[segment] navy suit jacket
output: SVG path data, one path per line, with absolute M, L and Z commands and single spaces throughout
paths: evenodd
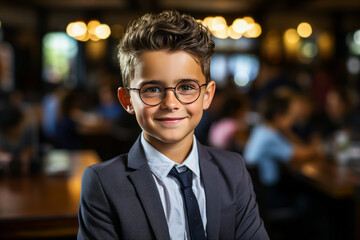
M 118 156 L 113 159 L 86 168 L 83 174 L 79 212 L 79 224 L 78 239 L 129 239 L 140 240 L 153 239 L 166 240 L 170 239 L 169 232 L 160 197 L 142 146 L 139 137 L 128 154 Z M 207 223 L 206 229 L 207 239 L 242 239 L 246 240 L 253 239 L 269 239 L 259 214 L 252 183 L 242 158 L 239 154 L 204 146 L 197 142 L 202 182 L 205 186 Z

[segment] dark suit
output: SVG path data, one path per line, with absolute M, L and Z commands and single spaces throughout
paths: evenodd
M 169 231 L 157 188 L 150 169 L 146 160 L 144 151 L 139 138 L 133 146 L 128 154 L 121 155 L 111 160 L 95 165 L 86 168 L 83 175 L 79 213 L 79 226 L 78 239 L 132 239 L 136 240 L 157 239 L 162 240 L 169 239 Z M 207 225 L 206 230 L 208 239 L 269 239 L 259 215 L 251 180 L 240 155 L 230 152 L 204 146 L 197 142 L 201 174 L 206 196 L 206 203 Z

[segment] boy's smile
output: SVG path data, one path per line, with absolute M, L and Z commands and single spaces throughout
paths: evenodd
M 176 97 L 173 89 L 167 89 L 164 100 L 158 106 L 147 106 L 141 99 L 138 91 L 130 91 L 130 93 L 124 88 L 119 88 L 119 99 L 126 110 L 136 115 L 137 120 L 143 131 L 145 139 L 161 152 L 160 149 L 166 146 L 172 148 L 182 146 L 189 150 L 192 144 L 193 134 L 195 128 L 201 120 L 203 110 L 209 108 L 215 89 L 215 83 L 211 81 L 206 85 L 200 88 L 200 96 L 195 102 L 188 104 L 181 103 Z M 195 80 L 199 85 L 206 84 L 206 79 L 197 61 L 190 55 L 184 51 L 168 52 L 170 51 L 149 51 L 143 53 L 139 58 L 139 62 L 136 69 L 134 79 L 130 81 L 130 88 L 140 88 L 145 84 L 151 82 L 156 82 L 165 87 L 173 87 L 179 82 L 183 80 Z

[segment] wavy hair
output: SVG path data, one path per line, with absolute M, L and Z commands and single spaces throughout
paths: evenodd
M 177 11 L 173 10 L 168 10 L 157 14 L 148 13 L 131 23 L 128 28 L 118 47 L 118 55 L 122 77 L 123 85 L 128 87 L 135 74 L 135 67 L 140 56 L 143 52 L 148 51 L 166 50 L 172 52 L 182 50 L 191 55 L 200 65 L 207 82 L 210 82 L 210 58 L 214 51 L 215 45 L 211 38 L 209 30 L 202 23 L 198 22 L 192 17 L 186 14 L 181 14 Z

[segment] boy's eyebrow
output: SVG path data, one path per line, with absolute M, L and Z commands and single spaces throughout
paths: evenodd
M 142 81 L 140 85 L 142 86 L 148 84 L 157 84 L 162 85 L 162 82 L 158 80 L 145 80 L 143 81 Z
M 153 84 L 164 85 L 164 81 L 156 80 L 145 80 L 140 83 L 140 86 L 143 86 L 149 84 Z M 179 79 L 175 82 L 174 83 L 175 85 L 180 82 L 183 81 L 197 81 L 195 82 L 199 83 L 201 82 L 197 79 L 193 78 L 182 78 L 184 79 Z
M 197 79 L 193 78 L 186 78 L 182 79 L 179 79 L 181 80 L 177 82 L 184 81 L 196 81 L 197 83 L 201 82 Z

